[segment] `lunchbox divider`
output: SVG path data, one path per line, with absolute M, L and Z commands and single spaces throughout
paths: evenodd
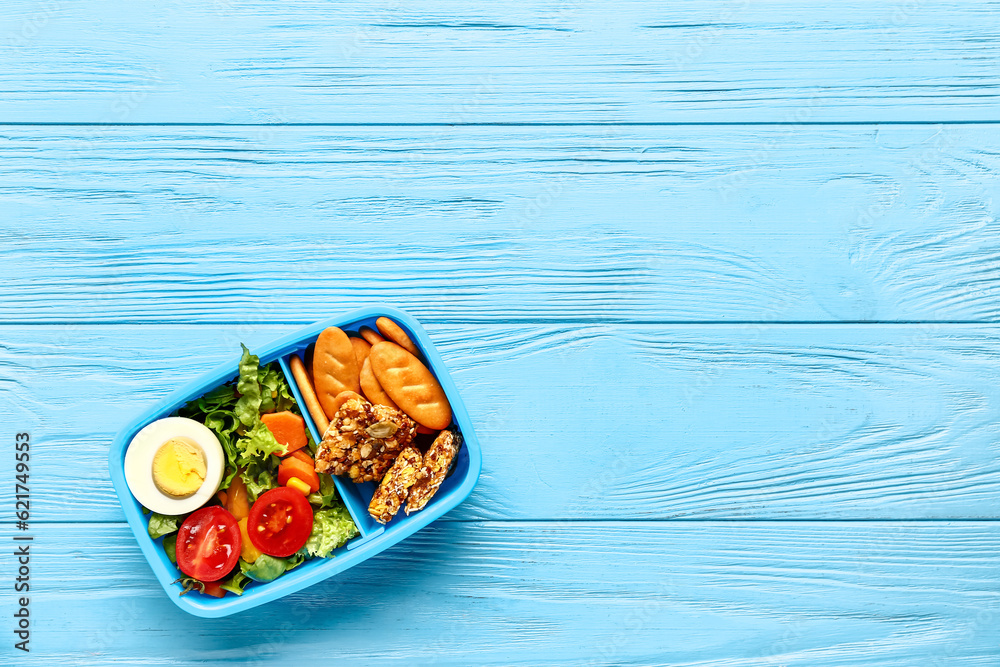
M 364 540 L 382 533 L 384 529 L 374 521 L 367 512 L 367 503 L 363 501 L 353 483 L 345 481 L 333 474 L 332 478 L 339 496 L 346 507 L 360 533 L 360 537 L 351 541 Z M 322 435 L 318 431 L 306 406 L 288 363 L 289 357 L 293 354 L 297 354 L 298 350 L 293 350 L 277 359 L 298 404 L 308 429 L 317 445 L 322 441 Z
M 355 538 L 346 543 L 346 548 L 350 551 L 372 540 L 381 536 L 385 531 L 385 527 L 381 525 L 377 525 L 376 527 L 366 534 Z

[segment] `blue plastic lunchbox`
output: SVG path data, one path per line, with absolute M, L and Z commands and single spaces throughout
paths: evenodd
M 423 353 L 428 366 L 443 388 L 451 405 L 454 423 L 462 434 L 464 442 L 458 454 L 454 469 L 425 508 L 409 516 L 402 511 L 386 525 L 378 524 L 368 513 L 367 508 L 376 487 L 373 483 L 356 484 L 348 478 L 333 477 L 336 488 L 361 533 L 327 558 L 313 558 L 271 582 L 251 584 L 241 596 L 229 594 L 220 599 L 192 592 L 181 597 L 183 587 L 175 581 L 183 575 L 167 557 L 161 545 L 148 535 L 148 518 L 129 490 L 124 475 L 125 452 L 136 433 L 150 422 L 168 416 L 188 402 L 237 377 L 238 351 L 234 352 L 232 360 L 179 389 L 145 412 L 119 433 L 112 444 L 109 457 L 111 479 L 127 520 L 151 568 L 170 599 L 186 612 L 205 618 L 222 617 L 278 599 L 333 576 L 387 549 L 444 515 L 468 497 L 478 480 L 481 469 L 481 451 L 466 409 L 440 356 L 419 323 L 405 312 L 388 306 L 372 305 L 359 310 L 312 324 L 253 352 L 259 357 L 262 366 L 275 360 L 279 362 L 313 438 L 317 443 L 322 439 L 306 408 L 288 365 L 291 355 L 303 352 L 326 327 L 337 326 L 348 332 L 356 332 L 364 326 L 374 329 L 377 317 L 386 316 L 399 324 Z

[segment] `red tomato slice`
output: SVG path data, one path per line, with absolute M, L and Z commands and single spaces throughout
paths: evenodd
M 216 582 L 203 582 L 204 588 L 202 593 L 213 597 L 220 598 L 224 597 L 226 592 L 225 589 L 222 589 L 220 584 Z
M 223 578 L 235 567 L 241 551 L 242 541 L 237 522 L 229 512 L 218 506 L 208 506 L 194 512 L 186 518 L 179 529 L 176 547 L 177 565 L 184 574 L 205 582 L 216 581 Z
M 284 557 L 292 555 L 304 545 L 311 534 L 313 521 L 313 510 L 303 494 L 289 487 L 279 487 L 268 491 L 261 495 L 250 509 L 247 528 L 250 541 L 259 551 L 275 557 Z

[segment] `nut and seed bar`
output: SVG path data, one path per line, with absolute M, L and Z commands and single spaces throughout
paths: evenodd
M 358 395 L 346 401 L 335 414 L 318 448 L 315 460 L 317 471 L 339 475 L 349 475 L 354 482 L 361 482 L 381 480 L 402 450 L 411 445 L 416 433 L 416 423 L 404 413 L 388 406 L 374 405 Z
M 421 466 L 422 456 L 417 448 L 409 446 L 400 453 L 395 462 L 382 479 L 381 483 L 373 496 L 368 509 L 370 515 L 382 524 L 388 523 L 396 514 L 406 499 L 410 487 L 416 480 L 418 471 Z
M 424 456 L 416 481 L 410 489 L 405 511 L 408 515 L 423 508 L 435 494 L 449 471 L 461 444 L 460 437 L 455 435 L 452 430 L 444 430 L 436 438 Z

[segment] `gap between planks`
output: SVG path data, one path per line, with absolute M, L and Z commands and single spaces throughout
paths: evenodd
M 443 127 L 668 127 L 771 127 L 798 126 L 807 127 L 881 125 L 999 125 L 1000 120 L 884 120 L 828 121 L 783 121 L 744 121 L 610 122 L 419 122 L 415 123 L 393 122 L 367 122 L 363 123 L 337 122 L 266 123 L 154 122 L 117 123 L 106 122 L 22 122 L 12 121 L 0 122 L 0 127 L 95 127 L 112 128 L 151 127 L 266 127 L 270 128 L 293 127 L 370 128 L 386 127 L 399 128 Z

